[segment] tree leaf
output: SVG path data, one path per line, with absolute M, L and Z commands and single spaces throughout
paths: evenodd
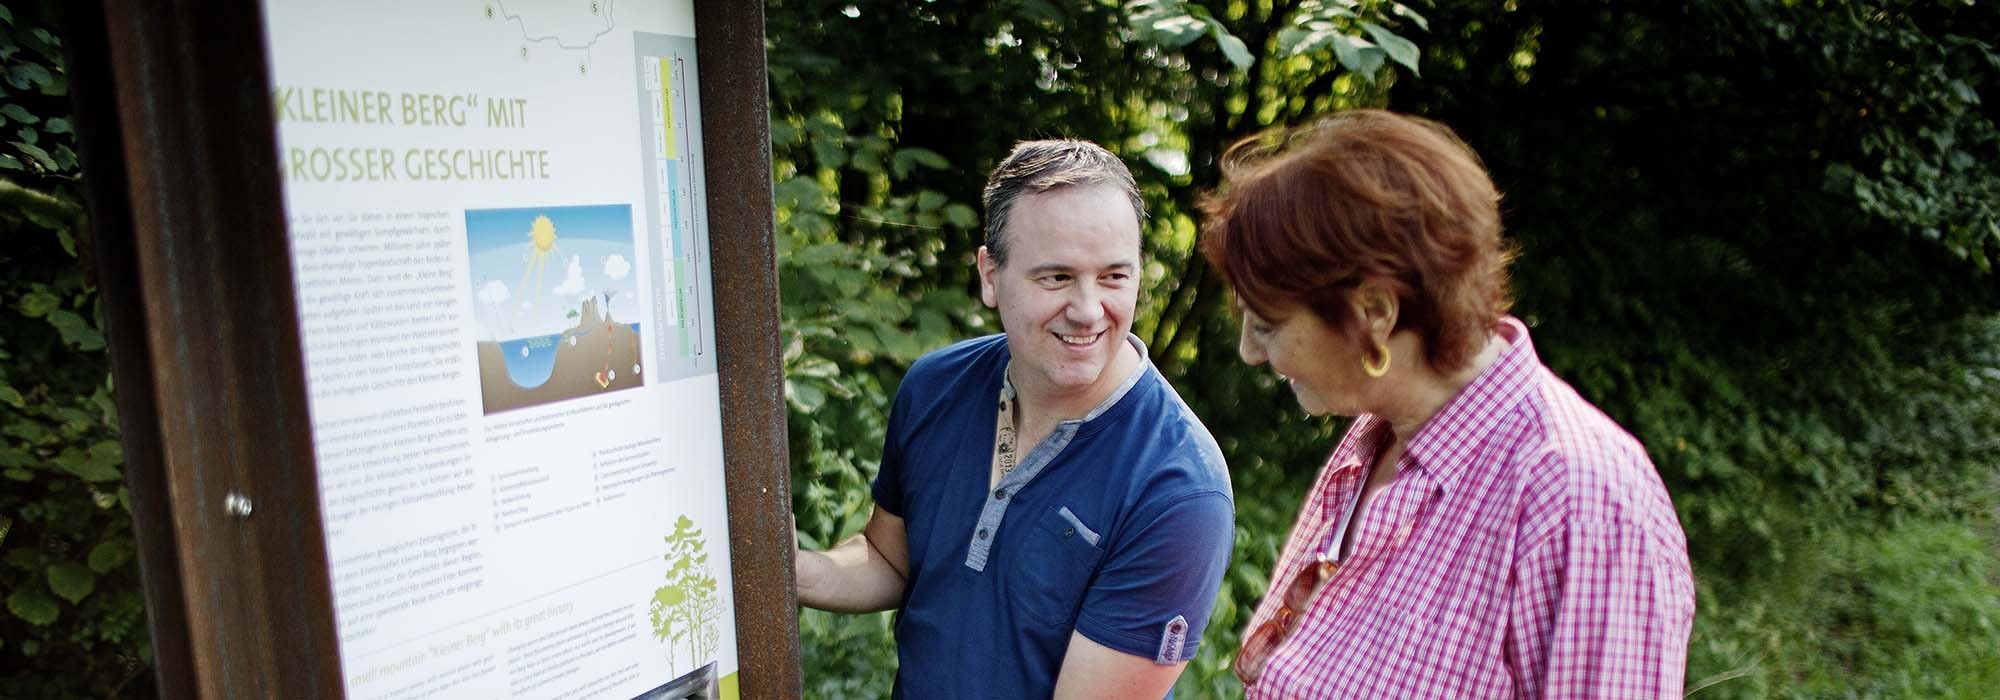
M 104 338 L 96 329 L 91 327 L 82 317 L 71 311 L 59 309 L 48 313 L 48 320 L 61 334 L 64 341 L 83 351 L 94 351 L 104 348 Z
M 58 165 L 46 151 L 30 143 L 18 141 L 9 142 L 18 148 L 21 152 L 34 160 L 46 170 L 53 171 L 58 170 Z
M 46 570 L 46 576 L 50 589 L 57 595 L 75 605 L 94 591 L 96 574 L 84 566 L 68 561 L 63 561 L 50 565 Z
M 1181 48 L 1201 37 L 1212 24 L 1189 15 L 1179 15 L 1156 20 L 1148 27 L 1150 40 L 1166 48 Z
M 1281 29 L 1277 35 L 1277 48 L 1280 55 L 1294 55 L 1298 53 L 1297 47 L 1310 32 L 1303 28 L 1294 26 Z
M 791 376 L 808 377 L 819 379 L 835 377 L 841 373 L 837 364 L 830 360 L 817 356 L 806 356 L 796 365 L 787 369 L 787 374 Z
M 896 150 L 892 157 L 892 167 L 898 179 L 906 177 L 919 165 L 934 170 L 945 170 L 950 168 L 949 161 L 935 151 L 922 148 L 904 148 Z
M 15 65 L 8 71 L 7 78 L 8 83 L 19 89 L 29 89 L 33 87 L 45 87 L 53 83 L 53 76 L 45 67 L 32 63 L 20 63 Z
M 40 318 L 60 308 L 61 302 L 60 298 L 46 291 L 34 290 L 23 295 L 18 303 L 18 308 L 23 316 L 31 318 Z
M 1241 39 L 1230 34 L 1219 24 L 1211 24 L 1216 39 L 1226 58 L 1240 70 L 1249 70 L 1255 59 Z
M 71 133 L 72 129 L 69 120 L 65 118 L 57 117 L 48 119 L 44 125 L 44 131 L 51 134 L 64 134 Z
M 1428 21 L 1425 17 L 1406 5 L 1401 3 L 1394 3 L 1391 8 L 1391 13 L 1395 15 L 1409 20 L 1415 24 L 1423 31 L 1428 32 L 1429 30 Z
M 774 146 L 787 146 L 793 144 L 801 135 L 801 130 L 791 124 L 775 120 L 770 126 L 770 136 Z
M 107 463 L 122 464 L 123 456 L 123 446 L 116 440 L 101 440 L 91 445 L 90 453 L 93 458 Z
M 25 124 L 35 124 L 41 120 L 19 104 L 10 103 L 0 107 L 0 114 L 15 121 Z
M 964 229 L 973 229 L 979 227 L 980 222 L 976 213 L 971 207 L 963 204 L 952 204 L 945 207 L 943 213 L 947 221 L 953 226 Z
M 25 403 L 24 398 L 17 389 L 9 385 L 4 384 L 0 384 L 0 402 L 4 402 L 17 408 L 25 408 Z
M 1380 52 L 1381 48 L 1374 46 L 1374 42 L 1353 34 L 1341 34 L 1335 31 L 1330 38 L 1334 47 L 1334 60 L 1340 60 L 1341 67 L 1363 78 L 1373 78 L 1377 68 L 1382 68 L 1382 59 L 1369 60 L 1363 55 L 1367 52 Z
M 7 604 L 10 611 L 16 616 L 34 626 L 46 626 L 55 622 L 59 616 L 59 608 L 57 602 L 45 593 L 35 588 L 25 588 L 16 591 L 8 597 Z
M 862 173 L 877 174 L 884 173 L 885 169 L 878 154 L 870 149 L 862 149 L 854 153 L 851 159 L 852 168 Z
M 844 166 L 847 161 L 847 155 L 842 143 L 835 139 L 823 138 L 814 138 L 810 144 L 819 168 L 838 169 Z
M 1421 75 L 1418 64 L 1420 57 L 1420 51 L 1416 44 L 1376 24 L 1362 21 L 1361 26 L 1388 55 L 1390 59 L 1408 68 L 1415 75 Z
M 1363 78 L 1373 79 L 1384 62 L 1384 52 L 1367 39 L 1345 34 L 1336 33 L 1330 38 L 1338 61 L 1351 72 Z
M 65 173 L 73 172 L 79 166 L 79 161 L 74 151 L 65 145 L 57 143 L 50 152 L 57 165 L 58 171 Z
M 816 411 L 825 403 L 826 395 L 824 391 L 813 385 L 803 382 L 787 380 L 785 384 L 785 393 L 787 401 L 797 410 L 802 413 L 810 414 Z
M 924 212 L 934 211 L 945 205 L 947 201 L 945 195 L 935 191 L 926 189 L 919 192 L 917 198 L 917 210 Z
M 818 182 L 807 176 L 799 175 L 778 183 L 774 189 L 774 196 L 779 207 L 800 210 L 816 210 L 820 208 L 823 192 Z
M 1053 23 L 1061 23 L 1065 18 L 1065 14 L 1060 7 L 1045 0 L 1028 0 L 1022 3 L 1023 15 L 1035 21 Z
M 72 257 L 76 257 L 77 253 L 75 237 L 68 227 L 58 227 L 56 231 L 59 243 L 66 253 Z
M 107 482 L 120 480 L 122 475 L 115 463 L 92 455 L 76 448 L 67 448 L 51 461 L 68 472 L 88 482 Z
M 90 569 L 98 573 L 108 573 L 130 560 L 134 552 L 134 546 L 130 540 L 120 538 L 103 542 L 93 547 L 88 556 L 87 562 Z
M 38 462 L 32 455 L 25 451 L 15 447 L 0 445 L 0 467 L 19 467 L 23 468 L 35 466 Z

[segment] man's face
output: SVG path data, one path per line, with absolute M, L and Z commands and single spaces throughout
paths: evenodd
M 1016 202 L 1007 228 L 1008 261 L 998 266 L 982 247 L 979 258 L 983 302 L 998 310 L 1014 362 L 1013 379 L 1022 389 L 1057 396 L 1086 393 L 1123 378 L 1103 376 L 1126 341 L 1137 299 L 1140 263 L 1140 229 L 1128 197 L 1114 186 L 1096 185 L 1063 188 L 1024 196 Z

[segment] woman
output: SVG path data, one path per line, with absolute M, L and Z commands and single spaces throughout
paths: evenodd
M 1345 112 L 1308 129 L 1239 143 L 1225 160 L 1225 189 L 1210 200 L 1203 253 L 1228 278 L 1243 311 L 1240 353 L 1252 365 L 1267 363 L 1288 382 L 1306 412 L 1356 417 L 1309 493 L 1237 655 L 1235 670 L 1250 698 L 1679 697 L 1695 599 L 1685 540 L 1670 500 L 1642 445 L 1541 365 L 1525 325 L 1508 316 L 1507 252 L 1501 240 L 1497 191 L 1471 151 L 1441 124 L 1373 110 Z

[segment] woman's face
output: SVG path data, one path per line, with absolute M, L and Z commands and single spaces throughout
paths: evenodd
M 1242 322 L 1239 351 L 1244 361 L 1252 366 L 1268 363 L 1291 387 L 1302 408 L 1309 414 L 1351 416 L 1366 412 L 1368 379 L 1362 368 L 1365 357 L 1357 342 L 1339 333 L 1315 314 L 1301 307 L 1273 309 L 1274 319 L 1267 319 L 1246 308 L 1241 308 Z

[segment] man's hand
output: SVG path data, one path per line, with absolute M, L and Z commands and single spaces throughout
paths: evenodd
M 809 607 L 836 612 L 851 613 L 875 612 L 900 606 L 905 589 L 907 567 L 907 540 L 903 520 L 878 507 L 874 508 L 863 532 L 824 552 L 800 551 L 794 539 L 796 584 L 799 601 Z

